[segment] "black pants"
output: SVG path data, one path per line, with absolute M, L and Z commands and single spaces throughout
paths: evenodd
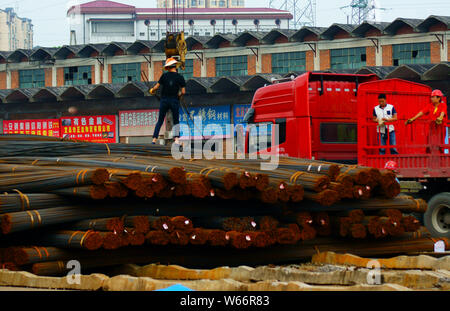
M 160 101 L 160 106 L 158 120 L 154 131 L 153 138 L 158 138 L 161 127 L 164 121 L 166 115 L 169 110 L 173 111 L 172 112 L 173 118 L 173 124 L 174 126 L 178 124 L 179 124 L 179 108 L 180 104 L 178 99 L 177 98 L 167 97 L 163 97 Z M 179 130 L 176 130 L 174 136 L 175 137 L 179 137 Z

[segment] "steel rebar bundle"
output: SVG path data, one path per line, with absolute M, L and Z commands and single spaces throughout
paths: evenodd
M 38 239 L 40 243 L 38 244 L 45 246 L 50 246 L 66 248 L 71 248 L 93 250 L 99 249 L 103 245 L 103 241 L 102 237 L 98 232 L 90 230 L 86 231 L 58 231 L 45 234 L 39 237 Z
M 420 222 L 406 213 L 425 213 L 427 206 L 425 201 L 398 195 L 400 187 L 393 172 L 354 165 L 345 165 L 306 159 L 280 158 L 278 170 L 264 171 L 260 169 L 261 160 L 239 160 L 172 159 L 169 148 L 147 145 L 97 144 L 18 136 L 0 136 L 0 190 L 10 192 L 0 196 L 0 227 L 3 234 L 0 239 L 0 263 L 46 275 L 66 271 L 64 263 L 70 259 L 84 260 L 90 268 L 164 256 L 171 263 L 174 256 L 162 250 L 155 254 L 154 249 L 183 249 L 183 257 L 209 249 L 220 252 L 222 248 L 238 257 L 248 249 L 269 257 L 281 247 L 291 247 L 292 254 L 310 254 L 311 249 L 344 249 L 376 254 L 391 251 L 382 247 L 383 243 L 389 243 L 401 249 L 414 251 L 430 247 L 430 242 L 422 239 L 430 234 L 421 231 Z M 260 259 L 250 254 L 249 261 Z
M 16 193 L 10 193 L 0 194 L 0 214 L 7 213 L 17 212 L 34 209 L 43 209 L 47 208 L 56 207 L 69 204 L 70 201 L 63 197 L 55 194 L 42 193 L 24 194 L 20 191 L 16 191 Z

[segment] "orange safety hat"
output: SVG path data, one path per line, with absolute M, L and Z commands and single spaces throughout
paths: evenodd
M 442 98 L 443 97 L 445 96 L 443 94 L 440 90 L 436 89 L 432 91 L 431 96 L 437 96 Z
M 387 161 L 384 168 L 387 169 L 392 170 L 396 170 L 397 168 L 397 163 L 394 161 Z
M 174 58 L 170 57 L 172 58 L 168 58 L 166 61 L 164 66 L 165 68 L 168 67 L 172 66 L 178 63 L 178 61 Z

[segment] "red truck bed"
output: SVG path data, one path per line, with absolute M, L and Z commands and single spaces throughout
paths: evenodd
M 380 168 L 384 168 L 386 162 L 392 160 L 396 162 L 398 167 L 398 176 L 404 178 L 427 178 L 450 177 L 450 159 L 448 139 L 448 129 L 450 125 L 447 120 L 442 126 L 443 137 L 434 142 L 434 145 L 440 144 L 440 148 L 431 148 L 429 127 L 431 122 L 422 117 L 409 125 L 405 125 L 405 121 L 414 116 L 423 108 L 430 103 L 431 88 L 425 85 L 415 83 L 398 79 L 390 79 L 371 82 L 361 84 L 358 91 L 358 164 Z M 387 97 L 387 102 L 395 106 L 398 116 L 398 121 L 391 123 L 395 126 L 398 155 L 389 153 L 390 148 L 386 148 L 386 155 L 379 155 L 380 147 L 376 130 L 377 124 L 372 121 L 373 109 L 378 103 L 377 98 L 380 93 L 385 93 Z M 447 134 L 447 141 L 443 140 Z

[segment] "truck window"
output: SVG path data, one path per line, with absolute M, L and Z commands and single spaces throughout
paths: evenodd
M 286 119 L 284 118 L 282 119 L 277 119 L 276 118 L 275 123 L 279 125 L 279 139 L 278 143 L 281 144 L 285 142 L 286 140 Z
M 357 144 L 357 127 L 356 123 L 320 123 L 320 139 L 322 143 L 336 143 Z
M 257 152 L 271 148 L 272 144 L 272 123 L 258 123 L 249 125 L 249 153 Z
M 275 127 L 273 127 L 273 123 L 267 122 L 260 122 L 262 123 L 249 124 L 249 152 L 257 152 L 262 151 L 268 149 L 272 147 L 273 137 L 275 131 Z M 286 119 L 285 118 L 281 119 L 276 119 L 275 122 L 278 126 L 278 145 L 284 143 L 286 140 Z

